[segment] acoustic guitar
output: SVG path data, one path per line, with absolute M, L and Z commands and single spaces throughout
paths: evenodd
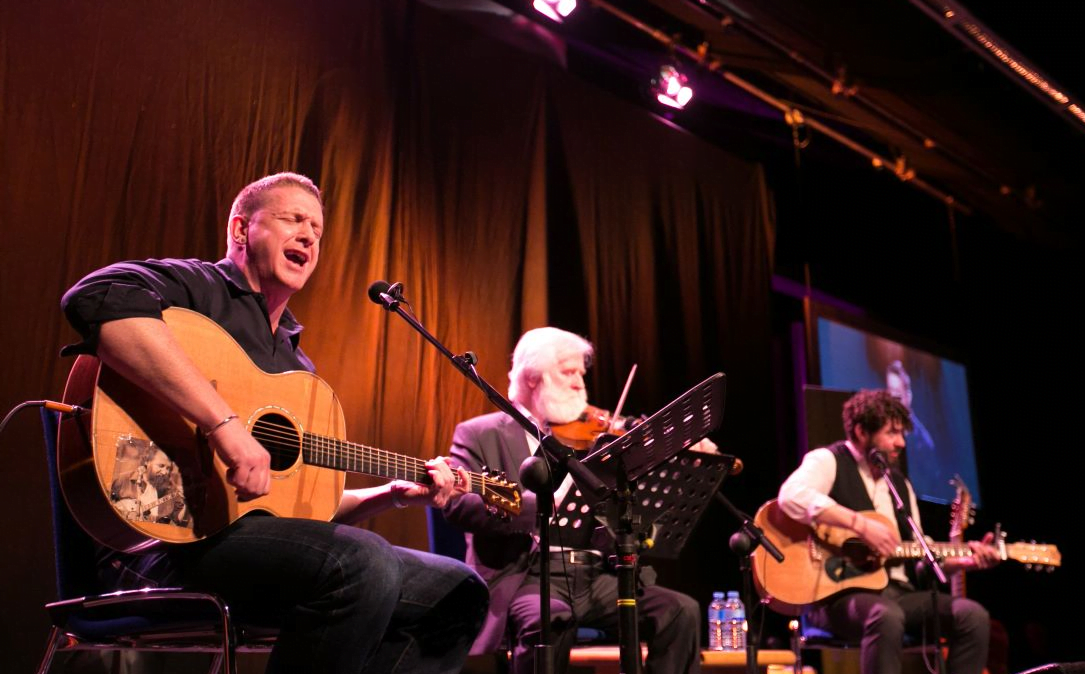
M 64 402 L 90 407 L 88 413 L 62 421 L 58 446 L 58 468 L 62 491 L 75 520 L 98 542 L 120 551 L 137 552 L 164 543 L 183 544 L 205 539 L 253 510 L 280 516 L 330 520 L 339 506 L 345 481 L 345 471 L 422 483 L 430 481 L 424 460 L 346 441 L 344 414 L 337 396 L 323 379 L 304 370 L 269 375 L 258 368 L 230 335 L 206 316 L 186 309 L 170 308 L 162 313 L 165 322 L 184 351 L 271 456 L 272 485 L 268 495 L 240 502 L 226 479 L 226 468 L 195 425 L 91 356 L 80 356 L 73 366 L 64 393 Z M 521 506 L 520 487 L 497 474 L 470 473 L 470 488 L 494 514 L 518 514 Z M 131 498 L 124 498 L 124 482 L 137 472 L 186 507 L 184 517 L 158 517 L 158 508 L 132 507 Z
M 844 591 L 857 589 L 880 590 L 888 584 L 887 563 L 921 559 L 924 551 L 915 541 L 904 541 L 889 560 L 881 558 L 850 529 L 825 525 L 811 527 L 795 521 L 783 513 L 774 498 L 762 506 L 755 517 L 755 523 L 786 557 L 784 563 L 776 562 L 760 545 L 752 556 L 754 582 L 759 594 L 777 612 L 787 615 L 799 615 L 807 607 Z M 1054 568 L 1061 565 L 1061 555 L 1054 545 L 1021 542 L 1008 544 L 1002 539 L 995 542 L 1003 559 L 1010 559 L 1038 568 Z M 936 556 L 952 558 L 970 557 L 973 553 L 965 542 L 953 543 L 930 543 Z M 874 511 L 861 511 L 860 515 L 894 528 L 889 519 Z

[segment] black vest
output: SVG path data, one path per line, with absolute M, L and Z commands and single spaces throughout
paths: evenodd
M 833 486 L 828 495 L 836 502 L 853 510 L 864 511 L 874 511 L 874 506 L 860 475 L 858 464 L 845 442 L 840 441 L 827 448 L 836 456 L 836 475 Z M 911 503 L 906 478 L 898 471 L 892 471 L 893 482 L 911 514 Z M 904 514 L 895 510 L 895 518 L 902 540 L 911 540 L 913 536 Z

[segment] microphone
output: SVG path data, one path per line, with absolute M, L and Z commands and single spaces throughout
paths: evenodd
M 371 301 L 382 306 L 388 310 L 394 309 L 397 304 L 403 300 L 403 284 L 399 282 L 391 284 L 383 280 L 377 280 L 370 284 L 367 293 Z
M 886 455 L 876 447 L 872 447 L 868 451 L 867 457 L 869 462 L 874 466 L 885 472 L 888 467 L 888 463 Z
M 385 303 L 381 295 L 385 295 L 390 288 L 391 287 L 389 283 L 383 280 L 376 280 L 368 287 L 368 296 L 373 303 L 384 305 Z

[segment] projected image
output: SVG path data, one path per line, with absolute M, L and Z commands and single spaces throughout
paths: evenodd
M 830 388 L 851 390 L 885 388 L 899 398 L 911 410 L 914 429 L 907 437 L 905 460 L 918 497 L 932 502 L 947 503 L 953 499 L 954 491 L 948 480 L 958 473 L 970 490 L 976 504 L 980 503 L 965 367 L 961 364 L 871 333 L 819 316 L 816 320 L 816 339 L 821 385 Z

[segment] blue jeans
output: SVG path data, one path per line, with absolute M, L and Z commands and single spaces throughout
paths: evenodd
M 458 672 L 484 617 L 488 601 L 486 585 L 470 568 L 453 559 L 393 546 L 375 533 L 353 527 L 303 519 L 247 516 L 207 540 L 171 549 L 168 553 L 168 577 L 156 579 L 162 584 L 176 584 L 220 593 L 241 621 L 280 627 L 280 634 L 268 664 L 268 672 L 378 672 L 385 673 Z

